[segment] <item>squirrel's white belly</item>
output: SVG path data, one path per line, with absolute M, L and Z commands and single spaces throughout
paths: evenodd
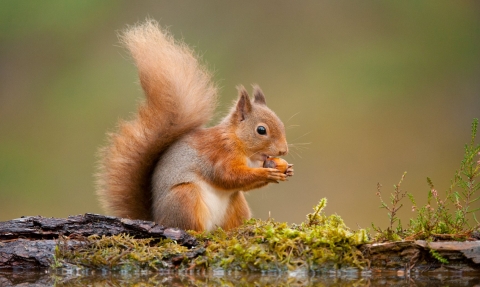
M 201 190 L 202 197 L 205 205 L 207 207 L 209 214 L 203 219 L 205 220 L 204 224 L 206 231 L 211 231 L 216 229 L 224 224 L 228 206 L 229 206 L 231 193 L 227 191 L 217 189 L 212 186 L 206 182 L 202 181 L 199 181 L 198 184 Z
M 261 161 L 253 161 L 248 157 L 246 157 L 247 163 L 248 166 L 252 168 L 256 168 L 261 167 L 263 166 L 263 162 Z

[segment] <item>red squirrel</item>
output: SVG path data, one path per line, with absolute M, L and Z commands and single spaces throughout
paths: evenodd
M 293 176 L 293 169 L 291 164 L 284 173 L 276 168 L 263 168 L 263 164 L 269 157 L 286 155 L 288 151 L 284 123 L 267 107 L 265 97 L 259 86 L 253 86 L 253 101 L 243 86 L 238 87 L 238 99 L 228 114 L 217 126 L 203 127 L 212 117 L 216 105 L 217 89 L 209 73 L 199 62 L 190 48 L 176 40 L 155 21 L 150 20 L 129 28 L 120 35 L 120 39 L 130 52 L 137 66 L 141 85 L 146 95 L 146 101 L 139 106 L 137 115 L 131 120 L 120 122 L 118 131 L 109 135 L 109 144 L 101 149 L 97 193 L 103 206 L 107 212 L 116 216 L 134 219 L 151 220 L 166 226 L 199 231 L 210 231 L 218 227 L 227 230 L 238 226 L 252 215 L 244 196 L 245 191 L 286 180 L 288 176 Z

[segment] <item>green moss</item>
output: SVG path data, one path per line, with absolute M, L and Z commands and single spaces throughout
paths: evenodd
M 209 234 L 197 237 L 206 244 L 206 252 L 204 256 L 199 257 L 194 261 L 197 266 L 218 267 L 228 270 L 259 271 L 282 271 L 304 269 L 312 271 L 326 269 L 339 268 L 345 266 L 363 267 L 365 263 L 361 252 L 355 247 L 368 241 L 365 229 L 354 232 L 347 228 L 342 219 L 337 215 L 325 216 L 321 211 L 326 205 L 326 199 L 322 199 L 314 209 L 314 213 L 307 215 L 307 220 L 300 225 L 289 225 L 271 220 L 265 221 L 257 219 L 252 219 L 237 229 L 227 232 L 221 229 Z
M 99 269 L 122 270 L 133 270 L 171 268 L 172 264 L 171 259 L 177 256 L 181 256 L 190 250 L 186 247 L 182 246 L 171 240 L 167 239 L 163 240 L 145 239 L 136 239 L 128 235 L 123 234 L 115 236 L 91 236 L 85 239 L 85 244 L 74 248 L 68 248 L 68 241 L 64 238 L 59 243 L 55 251 L 55 266 L 51 267 L 56 268 L 74 265 L 81 267 Z
M 238 228 L 228 231 L 220 229 L 210 233 L 189 232 L 198 239 L 199 243 L 195 250 L 201 256 L 188 256 L 192 251 L 170 240 L 136 239 L 126 235 L 107 237 L 89 237 L 85 245 L 72 249 L 66 248 L 67 244 L 60 242 L 55 255 L 55 269 L 60 266 L 59 262 L 92 268 L 104 268 L 113 270 L 166 269 L 178 268 L 183 269 L 215 269 L 249 271 L 274 271 L 279 272 L 297 270 L 319 271 L 351 266 L 361 268 L 367 264 L 357 246 L 368 242 L 367 232 L 363 230 L 353 231 L 349 229 L 338 215 L 327 216 L 322 212 L 326 204 L 326 199 L 322 199 L 318 205 L 314 207 L 314 212 L 307 215 L 306 221 L 299 225 L 291 225 L 270 220 L 251 219 Z

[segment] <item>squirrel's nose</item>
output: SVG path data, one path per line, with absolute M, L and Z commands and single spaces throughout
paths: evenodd
M 288 152 L 288 146 L 287 148 L 280 150 L 279 149 L 278 155 L 281 156 L 286 155 Z
M 288 152 L 288 145 L 286 141 L 284 141 L 284 143 L 276 147 L 278 151 L 278 156 L 282 156 L 287 154 Z

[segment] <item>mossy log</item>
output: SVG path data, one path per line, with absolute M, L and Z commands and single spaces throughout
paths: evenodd
M 417 271 L 424 272 L 428 271 L 439 272 L 480 272 L 480 241 L 476 241 L 454 242 L 450 241 L 434 242 L 427 242 L 420 239 L 415 241 L 408 241 L 367 244 L 361 247 L 361 249 L 370 262 L 369 268 L 374 272 L 391 271 L 400 270 L 398 271 L 409 272 Z M 441 258 L 449 262 L 447 263 L 441 263 L 432 253 L 440 255 Z
M 167 228 L 148 221 L 134 220 L 91 214 L 84 215 L 72 216 L 65 219 L 53 218 L 46 218 L 39 216 L 25 217 L 4 222 L 0 222 L 0 268 L 49 268 L 54 260 L 55 248 L 63 236 L 68 236 L 68 241 L 62 240 L 63 247 L 72 248 L 86 243 L 85 238 L 90 235 L 109 236 L 121 234 L 127 234 L 136 238 L 146 238 L 173 239 L 177 244 L 188 247 L 193 247 L 197 245 L 197 240 L 183 230 L 172 228 Z M 374 272 L 392 271 L 407 272 L 425 271 L 434 272 L 454 271 L 459 272 L 480 272 L 480 241 L 452 242 L 428 242 L 417 240 L 417 241 L 365 244 L 359 247 L 369 264 L 367 270 Z M 195 248 L 196 252 L 190 252 L 187 257 L 192 258 L 201 254 L 201 248 Z M 447 264 L 441 263 L 435 256 L 448 260 Z M 178 260 L 186 259 L 183 257 Z
M 84 215 L 71 216 L 67 218 L 47 218 L 40 216 L 34 216 L 24 217 L 4 222 L 0 222 L 0 240 L 5 241 L 19 238 L 32 239 L 54 239 L 59 237 L 59 235 L 70 236 L 81 236 L 86 237 L 92 235 L 104 236 L 109 236 L 121 234 L 128 234 L 137 238 L 158 238 L 175 240 L 180 245 L 189 247 L 197 245 L 196 239 L 184 231 L 176 228 L 167 228 L 150 221 L 136 220 L 87 213 Z
M 73 247 L 84 243 L 82 239 L 91 235 L 108 236 L 123 234 L 128 234 L 137 238 L 147 238 L 172 239 L 182 246 L 191 247 L 197 245 L 196 239 L 182 230 L 175 228 L 167 228 L 150 221 L 133 220 L 87 213 L 83 215 L 71 216 L 67 218 L 47 218 L 40 216 L 34 216 L 24 217 L 0 223 L 0 268 L 48 268 L 52 263 L 54 251 L 60 236 L 69 236 L 68 247 Z

